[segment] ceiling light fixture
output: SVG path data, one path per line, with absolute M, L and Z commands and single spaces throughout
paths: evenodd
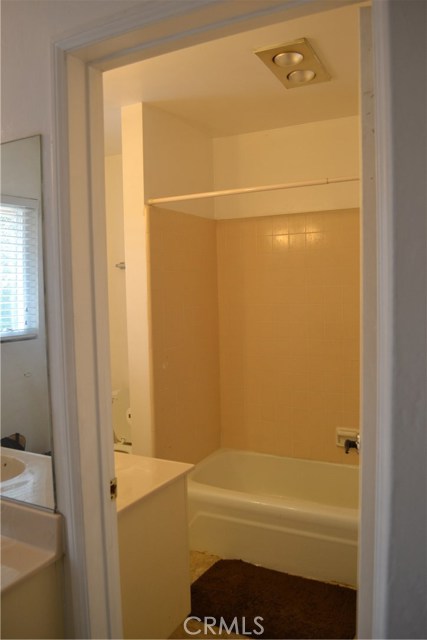
M 276 54 L 273 58 L 273 62 L 280 67 L 286 67 L 299 64 L 305 58 L 300 52 L 294 51 L 286 51 Z
M 287 76 L 287 79 L 292 82 L 297 83 L 302 83 L 311 82 L 316 76 L 315 72 L 310 69 L 301 69 L 290 72 Z
M 302 38 L 293 42 L 257 50 L 254 52 L 274 74 L 282 83 L 288 89 L 315 84 L 329 80 L 331 77 L 320 60 L 313 48 L 306 38 Z

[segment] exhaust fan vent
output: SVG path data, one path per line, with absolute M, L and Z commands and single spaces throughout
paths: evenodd
M 314 84 L 327 81 L 331 79 L 330 75 L 326 70 L 313 48 L 306 38 L 302 38 L 293 42 L 256 50 L 255 53 L 277 77 L 287 89 Z

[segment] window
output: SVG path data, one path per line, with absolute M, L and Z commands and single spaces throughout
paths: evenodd
M 38 215 L 38 202 L 34 200 L 1 196 L 0 205 L 0 254 L 1 276 L 0 311 L 0 337 L 1 341 L 33 338 L 38 335 L 39 316 L 38 309 L 38 266 L 39 260 Z

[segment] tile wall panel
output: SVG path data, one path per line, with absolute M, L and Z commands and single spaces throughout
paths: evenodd
M 338 427 L 358 429 L 359 421 L 359 216 L 357 208 L 348 210 L 233 220 L 217 221 L 221 410 L 221 446 L 337 462 L 357 462 L 355 454 L 346 456 L 335 444 L 335 432 Z
M 149 213 L 151 314 L 153 378 L 153 395 L 155 434 L 155 453 L 157 457 L 196 463 L 220 446 L 219 358 L 218 331 L 216 232 L 215 221 L 152 207 Z
M 335 432 L 338 427 L 358 429 L 359 418 L 359 214 L 357 209 L 221 221 L 210 220 L 154 208 L 150 214 L 150 268 L 156 456 L 196 462 L 220 446 L 336 462 L 356 463 L 358 458 L 353 454 L 346 456 L 335 444 Z

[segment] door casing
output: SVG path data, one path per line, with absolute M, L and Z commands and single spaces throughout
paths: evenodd
M 61 348 L 56 369 L 61 374 L 56 384 L 63 388 L 63 420 L 54 426 L 55 461 L 58 509 L 65 515 L 67 532 L 66 605 L 68 634 L 77 637 L 121 638 L 120 590 L 116 510 L 109 494 L 109 481 L 115 476 L 111 436 L 108 319 L 105 235 L 102 110 L 102 72 L 138 60 L 241 30 L 349 4 L 344 0 L 334 2 L 261 0 L 222 3 L 217 0 L 194 0 L 177 4 L 168 2 L 143 3 L 133 11 L 70 36 L 52 45 L 53 70 L 54 164 L 57 209 L 60 298 L 54 302 L 60 311 L 54 339 Z M 373 563 L 362 565 L 372 549 L 364 549 L 360 549 L 363 579 L 359 593 L 369 592 L 383 607 L 365 607 L 363 598 L 359 599 L 358 625 L 367 637 L 380 628 L 385 605 L 383 596 L 385 573 L 376 554 Z M 373 455 L 362 458 L 362 479 L 375 481 L 376 491 L 362 492 L 362 522 L 366 530 L 362 540 L 375 541 L 378 529 L 375 523 L 387 521 L 374 495 L 381 490 L 381 459 L 373 469 Z M 385 267 L 390 261 L 391 239 L 386 232 L 373 259 L 383 277 L 381 294 L 377 301 L 386 334 L 391 312 L 386 302 L 392 278 Z M 387 67 L 386 26 L 379 27 L 382 9 L 377 7 L 373 22 L 376 49 L 375 68 L 383 70 Z M 390 392 L 389 379 L 380 375 L 387 363 L 389 345 L 385 337 L 380 359 L 371 353 L 370 368 L 380 373 L 378 391 L 386 410 Z M 377 136 L 376 145 L 377 164 L 386 168 L 378 187 L 385 199 L 388 186 L 386 154 L 388 150 L 385 141 Z M 387 88 L 378 82 L 374 88 L 378 105 L 386 99 Z M 386 210 L 379 208 L 383 228 L 387 227 Z M 387 451 L 387 432 L 376 434 L 381 440 Z M 383 115 L 383 126 L 387 128 L 387 110 Z M 378 422 L 374 419 L 370 427 L 376 431 Z

